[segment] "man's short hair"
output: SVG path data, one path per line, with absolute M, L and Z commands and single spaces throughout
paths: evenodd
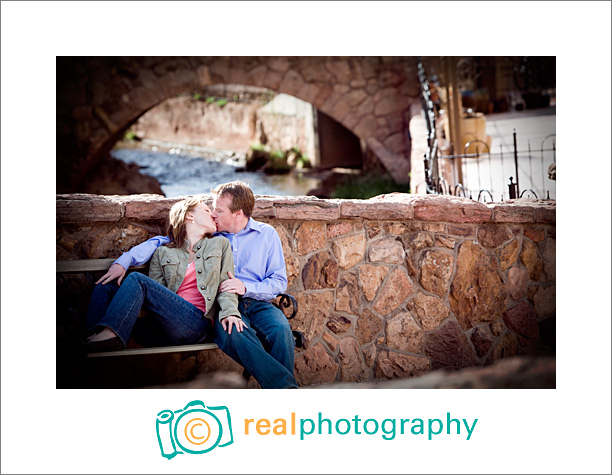
M 224 196 L 230 196 L 232 200 L 229 208 L 231 212 L 235 212 L 241 209 L 247 218 L 251 217 L 254 207 L 255 201 L 253 193 L 249 186 L 242 182 L 239 181 L 229 182 L 230 183 L 221 184 L 210 191 L 217 197 Z

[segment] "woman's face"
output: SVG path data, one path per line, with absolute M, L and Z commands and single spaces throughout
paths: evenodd
M 199 203 L 191 212 L 193 218 L 193 222 L 197 227 L 203 231 L 203 234 L 212 233 L 216 232 L 216 226 L 213 220 L 211 211 L 209 207 L 203 203 Z

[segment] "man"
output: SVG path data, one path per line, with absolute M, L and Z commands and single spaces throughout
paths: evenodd
M 251 189 L 242 182 L 237 181 L 217 186 L 213 191 L 213 218 L 217 226 L 217 234 L 226 237 L 230 242 L 233 254 L 235 271 L 220 286 L 219 291 L 236 293 L 239 297 L 239 310 L 242 318 L 227 317 L 214 327 L 215 343 L 227 354 L 247 369 L 264 388 L 293 388 L 298 386 L 293 374 L 294 362 L 294 341 L 291 329 L 285 315 L 270 302 L 276 295 L 285 291 L 287 286 L 286 271 L 280 238 L 272 226 L 253 220 L 251 216 L 255 202 Z M 169 241 L 167 237 L 156 236 L 130 250 L 115 261 L 107 273 L 95 283 L 105 284 L 117 278 L 119 285 L 128 268 L 148 261 L 158 247 Z

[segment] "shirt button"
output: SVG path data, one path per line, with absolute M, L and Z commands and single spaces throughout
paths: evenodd
M 172 261 L 169 259 L 168 258 L 167 263 L 170 263 Z
M 198 258 L 199 260 L 200 256 L 199 254 L 195 256 L 197 257 L 195 258 Z
M 198 274 L 202 274 L 202 270 L 198 270 Z
M 209 297 L 207 297 L 207 300 L 209 301 L 212 299 Z
M 197 246 L 197 250 L 199 250 L 201 247 L 202 246 Z
M 207 288 L 205 286 L 201 286 L 200 288 L 201 290 L 205 290 Z

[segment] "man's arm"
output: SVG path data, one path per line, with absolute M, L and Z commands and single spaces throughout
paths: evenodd
M 107 273 L 102 276 L 99 280 L 94 283 L 96 284 L 100 284 L 104 285 L 114 280 L 114 279 L 118 279 L 118 285 L 120 285 L 127 270 L 119 264 L 113 263 L 107 272 Z
M 156 249 L 160 246 L 171 241 L 167 236 L 156 236 L 134 247 L 120 256 L 113 264 L 119 264 L 127 270 L 130 266 L 136 266 L 141 265 L 149 261 Z
M 265 244 L 267 248 L 267 252 L 265 268 L 260 271 L 263 273 L 263 278 L 260 282 L 244 281 L 245 289 L 244 297 L 267 301 L 274 299 L 279 293 L 283 293 L 287 288 L 287 277 L 284 256 L 280 239 L 274 228 L 268 228 L 265 237 Z
M 99 279 L 96 284 L 100 283 L 105 284 L 117 278 L 120 285 L 127 269 L 131 266 L 137 266 L 146 263 L 151 257 L 157 248 L 162 245 L 170 242 L 169 238 L 165 236 L 156 236 L 134 247 L 120 256 L 111 266 L 108 272 Z

